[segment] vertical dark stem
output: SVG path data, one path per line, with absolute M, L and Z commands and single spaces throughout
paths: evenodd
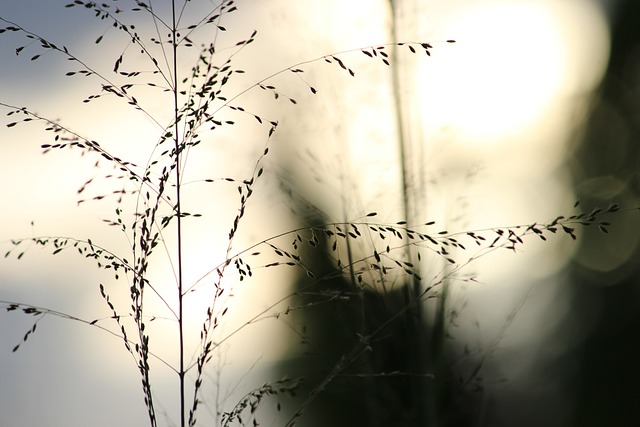
M 391 66 L 392 87 L 400 162 L 401 169 L 403 214 L 408 224 L 416 223 L 415 218 L 417 212 L 413 202 L 413 197 L 417 195 L 411 181 L 411 162 L 410 149 L 405 127 L 406 121 L 402 96 L 400 69 L 397 56 L 398 30 L 398 0 L 389 0 L 391 15 L 391 35 L 392 39 L 391 54 Z M 421 284 L 415 275 L 411 275 L 412 285 L 405 290 L 406 303 L 413 308 L 407 311 L 406 322 L 406 332 L 407 345 L 411 350 L 407 355 L 409 368 L 417 373 L 424 374 L 431 365 L 429 361 L 428 332 L 420 299 L 422 292 Z M 417 376 L 412 382 L 411 399 L 411 405 L 415 410 L 414 419 L 415 425 L 424 425 L 435 426 L 436 419 L 432 391 L 428 385 L 426 377 Z M 409 261 L 416 265 L 413 245 L 406 244 L 406 255 Z
M 392 18 L 391 22 L 392 30 L 391 62 L 393 66 L 391 68 L 395 116 L 399 153 L 401 165 L 402 197 L 403 213 L 406 221 L 410 224 L 415 222 L 415 208 L 412 202 L 411 170 L 409 149 L 404 127 L 405 123 L 405 117 L 401 89 L 399 64 L 397 58 L 397 44 L 398 40 L 397 31 L 397 11 L 396 0 L 389 0 Z M 421 291 L 421 285 L 418 279 L 413 276 L 413 294 L 412 298 L 419 298 Z M 407 255 L 410 261 L 413 262 L 413 253 L 411 245 L 407 245 Z M 416 311 L 420 310 L 419 305 L 416 305 Z
M 183 290 L 182 257 L 181 220 L 181 170 L 180 155 L 181 151 L 179 135 L 179 122 L 178 117 L 179 113 L 178 96 L 178 78 L 177 57 L 178 51 L 176 38 L 177 34 L 176 7 L 175 0 L 172 0 L 172 38 L 173 60 L 173 83 L 174 117 L 174 137 L 176 154 L 175 161 L 176 197 L 176 205 L 175 209 L 177 218 L 177 262 L 178 294 L 178 315 L 179 337 L 179 377 L 180 399 L 180 426 L 185 427 L 185 383 L 184 356 L 183 305 Z
M 392 38 L 391 55 L 391 63 L 394 65 L 391 67 L 395 118 L 397 130 L 397 137 L 401 164 L 402 194 L 403 212 L 406 220 L 409 221 L 412 214 L 411 204 L 409 195 L 410 187 L 409 167 L 407 157 L 407 142 L 405 136 L 403 116 L 404 118 L 403 106 L 401 96 L 400 80 L 397 56 L 397 48 L 396 44 L 398 40 L 397 33 L 397 8 L 395 0 L 389 0 L 392 18 L 391 23 L 391 34 Z

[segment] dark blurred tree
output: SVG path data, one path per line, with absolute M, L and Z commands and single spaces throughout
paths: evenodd
M 418 318 L 406 293 L 412 284 L 409 275 L 404 284 L 397 284 L 388 290 L 374 290 L 351 281 L 345 271 L 336 267 L 330 244 L 320 235 L 318 247 L 304 253 L 305 264 L 314 271 L 319 280 L 301 276 L 293 287 L 298 291 L 293 306 L 299 308 L 290 315 L 300 333 L 300 342 L 292 345 L 291 358 L 282 361 L 276 369 L 288 376 L 299 376 L 304 378 L 299 398 L 292 406 L 294 410 L 302 406 L 317 386 L 329 376 L 331 380 L 318 389 L 319 393 L 308 406 L 298 424 L 307 427 L 334 426 L 384 427 L 389 426 L 410 427 L 426 425 L 448 427 L 473 425 L 481 390 L 464 383 L 451 366 L 452 362 L 443 343 L 446 325 Z M 327 221 L 318 210 L 302 205 L 298 211 L 315 211 L 317 215 L 301 216 L 310 226 L 320 226 Z M 417 371 L 419 356 L 433 361 L 424 371 Z M 416 351 L 416 340 L 428 340 L 425 354 Z M 362 343 L 362 337 L 372 336 L 371 340 Z M 448 345 L 455 346 L 454 342 L 447 340 Z

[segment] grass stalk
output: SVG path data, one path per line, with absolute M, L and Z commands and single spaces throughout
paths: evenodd
M 410 148 L 410 144 L 405 131 L 405 126 L 407 119 L 404 108 L 400 73 L 401 69 L 398 59 L 398 49 L 399 7 L 396 0 L 389 0 L 391 33 L 391 71 L 394 116 L 397 130 L 396 135 L 400 161 L 402 191 L 401 191 L 403 214 L 405 219 L 409 224 L 416 223 L 416 211 L 413 205 L 413 198 L 416 194 L 416 190 L 412 184 L 412 174 Z M 410 344 L 414 342 L 410 365 L 415 372 L 424 373 L 432 366 L 428 363 L 429 351 L 429 331 L 425 324 L 423 309 L 420 299 L 422 292 L 422 284 L 414 274 L 407 279 L 412 283 L 405 289 L 406 303 L 413 308 L 406 313 L 405 320 L 407 324 L 408 338 Z M 428 414 L 434 414 L 434 407 L 427 384 L 431 379 L 418 377 L 412 382 L 413 386 L 412 396 L 417 413 L 416 418 L 417 425 L 427 425 L 434 426 L 435 419 Z M 406 257 L 409 262 L 416 265 L 413 245 L 407 244 L 406 249 Z M 426 399 L 430 404 L 422 405 L 422 399 Z M 426 192 L 426 188 L 419 188 L 421 192 Z
M 176 1 L 172 0 L 172 29 L 171 34 L 172 40 L 173 62 L 172 66 L 173 70 L 174 137 L 176 154 L 175 167 L 175 177 L 176 183 L 175 187 L 176 201 L 175 209 L 177 218 L 177 261 L 178 315 L 179 341 L 179 377 L 180 411 L 180 426 L 185 427 L 185 379 L 184 356 L 184 334 L 183 301 L 184 297 L 183 290 L 182 247 L 181 183 L 181 146 L 179 132 L 179 110 L 180 108 L 178 96 L 178 49 L 177 38 Z

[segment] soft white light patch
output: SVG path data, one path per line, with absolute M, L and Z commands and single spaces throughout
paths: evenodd
M 518 2 L 492 1 L 478 4 L 452 16 L 446 34 L 455 35 L 457 42 L 455 48 L 437 50 L 438 61 L 427 63 L 425 78 L 420 79 L 425 87 L 424 114 L 428 121 L 439 126 L 453 126 L 461 136 L 486 142 L 494 141 L 510 134 L 529 130 L 560 97 L 590 89 L 601 77 L 606 64 L 608 40 L 607 27 L 603 17 L 591 2 L 522 1 Z
M 550 220 L 569 209 L 574 200 L 566 176 L 561 170 L 567 135 L 576 124 L 573 120 L 576 109 L 581 107 L 603 75 L 608 55 L 608 28 L 600 11 L 590 1 L 519 1 L 483 1 L 469 4 L 467 8 L 447 11 L 439 30 L 458 42 L 443 49 L 438 49 L 418 73 L 427 151 L 438 156 L 429 173 L 437 177 L 440 170 L 461 173 L 479 165 L 484 173 L 465 189 L 474 213 L 468 213 L 467 227 L 482 228 Z M 474 266 L 488 282 L 499 282 L 534 262 L 538 267 L 529 270 L 538 277 L 545 277 L 562 267 L 570 257 L 574 244 L 568 251 L 561 239 L 555 239 L 542 245 L 528 243 L 522 249 L 527 253 L 511 258 L 508 253 L 479 260 Z M 438 203 L 432 197 L 429 208 L 437 209 Z

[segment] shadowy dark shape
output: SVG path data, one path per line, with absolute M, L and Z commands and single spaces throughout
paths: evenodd
M 320 235 L 320 244 L 304 253 L 302 257 L 318 279 L 302 277 L 295 284 L 297 296 L 292 306 L 300 308 L 291 314 L 300 332 L 300 342 L 294 345 L 293 356 L 275 368 L 283 375 L 304 377 L 305 381 L 299 397 L 288 410 L 297 411 L 315 388 L 330 376 L 330 381 L 318 390 L 319 394 L 304 411 L 296 425 L 308 427 L 325 426 L 381 426 L 422 426 L 424 417 L 441 426 L 468 426 L 476 416 L 481 390 L 472 391 L 463 388 L 460 375 L 454 375 L 444 344 L 445 325 L 429 325 L 416 317 L 416 311 L 411 309 L 407 291 L 410 281 L 385 292 L 375 292 L 350 282 L 348 275 L 338 269 L 331 257 L 330 244 Z M 428 357 L 431 367 L 425 372 L 417 372 L 418 357 Z M 307 224 L 321 225 L 324 219 L 320 214 L 306 218 Z M 427 340 L 427 356 L 417 352 L 419 339 Z M 447 346 L 456 344 L 446 340 Z
M 578 257 L 595 260 L 591 266 L 587 261 L 574 266 L 572 275 L 575 302 L 570 316 L 582 316 L 580 323 L 588 334 L 572 355 L 578 370 L 573 383 L 577 401 L 573 416 L 572 426 L 625 426 L 640 425 L 640 414 L 638 407 L 640 376 L 640 342 L 637 337 L 640 326 L 640 256 L 637 243 L 640 230 L 640 217 L 634 211 L 625 219 L 619 217 L 612 227 L 621 227 L 621 236 L 613 244 L 632 253 L 629 258 L 616 260 L 615 251 L 611 251 L 611 242 L 606 242 L 592 230 L 585 234 Z M 579 173 L 575 174 L 578 194 L 584 204 L 599 204 L 604 197 L 613 197 L 615 202 L 636 201 L 640 192 L 640 27 L 638 23 L 640 4 L 637 0 L 620 1 L 611 21 L 612 38 L 611 53 L 607 71 L 599 92 L 599 97 L 587 121 L 588 125 L 576 156 Z M 619 189 L 604 186 L 604 194 L 593 191 L 585 183 L 595 181 L 622 183 Z M 589 258 L 591 253 L 613 258 L 610 263 L 598 268 L 591 268 L 605 259 Z

